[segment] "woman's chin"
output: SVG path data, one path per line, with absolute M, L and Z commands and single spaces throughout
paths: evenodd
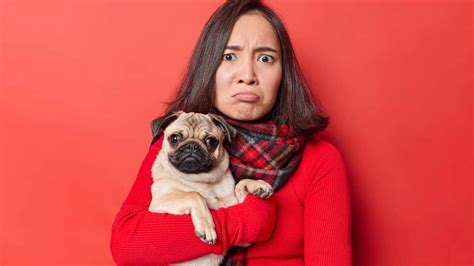
M 223 106 L 224 108 L 216 107 L 222 114 L 232 119 L 240 121 L 255 121 L 263 117 L 266 113 L 268 112 L 259 106 L 254 105 L 256 104 L 252 104 L 241 102 L 233 105 L 231 103 L 227 106 Z
M 260 119 L 264 114 L 261 115 L 259 112 L 235 112 L 237 113 L 232 113 L 228 115 L 226 115 L 232 119 L 240 121 L 254 121 Z
M 226 115 L 231 118 L 235 120 L 244 121 L 248 121 L 252 120 L 255 115 L 254 109 L 248 106 L 237 106 L 237 108 L 230 110 L 229 111 Z

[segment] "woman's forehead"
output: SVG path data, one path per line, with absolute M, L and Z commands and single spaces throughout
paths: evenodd
M 253 13 L 251 14 L 245 14 L 239 17 L 234 25 L 228 42 L 228 46 L 244 46 L 251 45 L 249 46 L 269 47 L 274 49 L 279 50 L 279 43 L 276 35 L 274 30 L 272 26 L 262 15 Z

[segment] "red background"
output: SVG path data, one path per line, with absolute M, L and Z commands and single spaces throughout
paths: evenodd
M 163 111 L 165 101 L 169 100 L 183 73 L 192 49 L 205 22 L 222 1 L 68 0 L 0 0 L 0 265 L 113 265 L 109 250 L 110 228 L 117 211 L 132 185 L 151 138 L 149 122 Z M 288 29 L 305 75 L 332 118 L 330 127 L 322 135 L 339 148 L 345 158 L 350 181 L 353 209 L 353 245 L 355 265 L 472 265 L 472 110 L 472 1 L 272 1 L 268 3 L 282 17 Z

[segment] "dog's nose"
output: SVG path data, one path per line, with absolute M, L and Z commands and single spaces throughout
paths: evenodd
M 191 152 L 194 151 L 198 150 L 199 146 L 197 143 L 192 142 L 186 145 L 186 150 Z

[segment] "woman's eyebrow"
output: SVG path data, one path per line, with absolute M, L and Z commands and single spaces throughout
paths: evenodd
M 261 47 L 256 47 L 254 50 L 254 52 L 268 52 L 268 51 L 272 52 L 279 53 L 279 51 L 273 48 L 265 46 L 259 46 Z M 233 50 L 238 51 L 242 51 L 242 47 L 241 47 L 237 45 L 227 45 L 225 49 Z

